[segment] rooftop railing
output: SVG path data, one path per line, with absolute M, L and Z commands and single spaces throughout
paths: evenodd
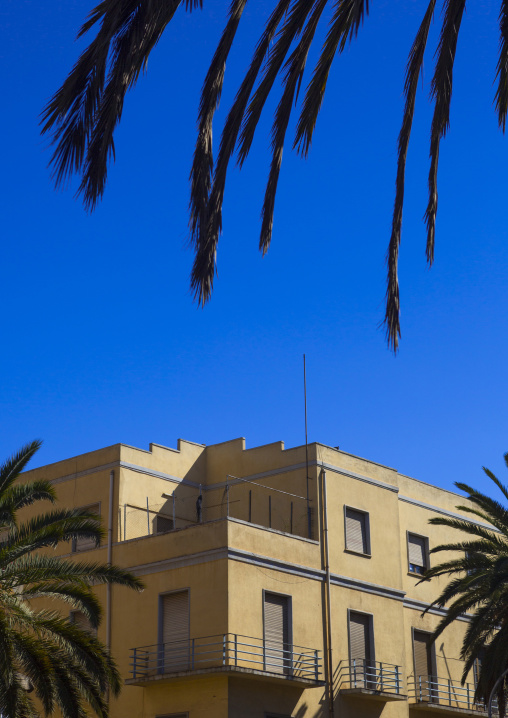
M 187 640 L 135 648 L 131 649 L 130 663 L 132 678 L 139 680 L 160 674 L 173 674 L 179 672 L 228 667 L 259 671 L 282 676 L 295 680 L 302 679 L 319 682 L 322 668 L 320 651 L 291 644 L 283 644 L 268 640 L 229 633 L 219 635 L 195 638 Z
M 487 706 L 482 702 L 475 701 L 475 686 L 471 683 L 462 683 L 445 678 L 427 675 L 418 675 L 410 682 L 409 691 L 409 699 L 419 703 L 426 702 L 458 709 L 474 711 L 481 713 L 487 714 Z M 495 704 L 493 715 L 498 715 L 497 704 Z
M 365 659 L 353 659 L 348 661 L 341 661 L 338 668 L 337 677 L 338 686 L 339 690 L 360 689 L 374 690 L 378 692 L 400 694 L 402 684 L 400 666 L 384 662 L 373 661 Z

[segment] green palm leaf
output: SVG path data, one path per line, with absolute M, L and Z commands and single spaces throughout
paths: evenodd
M 453 621 L 467 614 L 469 620 L 461 651 L 461 657 L 464 661 L 462 681 L 466 681 L 476 659 L 482 654 L 480 675 L 476 690 L 476 700 L 487 703 L 496 681 L 508 667 L 508 511 L 505 505 L 491 497 L 462 482 L 457 482 L 455 486 L 465 493 L 470 503 L 456 508 L 482 519 L 482 524 L 467 520 L 448 517 L 432 517 L 430 524 L 446 526 L 460 533 L 463 539 L 433 547 L 432 554 L 444 551 L 459 554 L 429 569 L 422 580 L 428 581 L 440 576 L 448 576 L 450 580 L 431 606 L 447 607 L 447 613 L 441 620 L 433 634 L 433 640 L 437 639 Z M 504 718 L 505 692 L 508 688 L 505 680 L 500 685 L 497 695 L 500 718 Z M 508 496 L 507 489 L 491 471 L 484 469 L 485 473 L 507 500 Z
M 18 523 L 17 511 L 38 501 L 56 501 L 53 487 L 46 481 L 14 483 L 30 458 L 40 446 L 40 442 L 33 442 L 24 447 L 0 468 L 0 525 L 8 529 L 0 540 L 0 714 L 5 718 L 35 718 L 38 714 L 27 685 L 31 687 L 46 717 L 58 709 L 64 718 L 85 718 L 90 708 L 101 718 L 108 717 L 107 690 L 117 694 L 121 686 L 121 676 L 108 651 L 95 636 L 82 630 L 56 611 L 34 609 L 30 603 L 34 598 L 55 599 L 83 612 L 93 628 L 100 625 L 102 609 L 92 587 L 101 583 L 116 584 L 140 590 L 143 585 L 138 578 L 118 567 L 94 562 L 76 561 L 38 552 L 42 549 L 57 546 L 74 538 L 94 538 L 98 544 L 104 535 L 99 517 L 84 510 L 56 509 L 48 513 L 37 515 L 24 523 Z

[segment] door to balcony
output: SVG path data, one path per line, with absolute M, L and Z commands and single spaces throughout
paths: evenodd
M 418 701 L 437 702 L 437 697 L 434 683 L 435 681 L 433 667 L 432 645 L 430 639 L 430 634 L 415 630 L 413 634 L 414 670 L 416 696 Z
M 288 674 L 291 666 L 290 632 L 289 617 L 289 597 L 265 592 L 264 597 L 264 669 L 273 673 L 281 673 Z
M 349 614 L 349 641 L 350 657 L 351 683 L 354 687 L 375 688 L 374 673 L 373 639 L 372 632 L 372 619 L 370 615 L 351 611 Z
M 189 620 L 189 590 L 185 590 L 162 595 L 160 601 L 161 621 L 159 655 L 159 673 L 167 673 L 188 670 L 190 659 Z

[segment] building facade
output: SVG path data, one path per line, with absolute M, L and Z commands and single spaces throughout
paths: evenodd
M 460 682 L 463 665 L 459 655 L 468 617 L 449 626 L 434 646 L 428 639 L 444 612 L 437 608 L 426 610 L 445 585 L 441 579 L 419 584 L 422 572 L 437 558 L 428 553 L 435 546 L 457 538 L 446 527 L 428 525 L 432 515 L 464 516 L 456 507 L 463 497 L 402 475 L 389 468 L 320 444 L 287 449 L 279 442 L 246 450 L 244 438 L 209 446 L 179 440 L 177 450 L 153 444 L 148 451 L 119 444 L 24 473 L 26 480 L 45 477 L 54 483 L 61 506 L 86 507 L 100 515 L 108 537 L 99 548 L 81 540 L 61 550 L 81 559 L 111 561 L 138 574 L 146 585 L 141 594 L 118 587 L 96 587 L 106 612 L 98 637 L 109 646 L 125 679 L 124 690 L 111 704 L 111 718 L 378 718 L 403 718 L 414 714 L 481 715 L 485 707 L 474 704 L 475 671 L 464 686 Z M 70 618 L 86 627 L 86 618 L 75 611 Z

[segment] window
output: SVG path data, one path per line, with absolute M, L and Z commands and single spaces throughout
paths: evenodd
M 365 555 L 370 555 L 369 518 L 368 513 L 345 506 L 345 544 L 346 550 Z
M 173 519 L 169 517 L 164 515 L 159 514 L 154 517 L 154 533 L 158 534 L 167 532 L 172 531 L 174 527 L 173 523 Z
M 264 629 L 264 670 L 274 673 L 288 673 L 291 663 L 291 652 L 290 597 L 282 595 L 264 592 L 263 603 Z
M 414 534 L 408 532 L 407 536 L 408 548 L 408 556 L 409 572 L 418 575 L 423 575 L 429 566 L 428 555 L 428 538 Z
M 72 611 L 70 615 L 70 621 L 74 624 L 79 628 L 89 633 L 96 638 L 97 635 L 97 629 L 92 626 L 87 616 L 83 612 L 79 611 Z
M 189 589 L 160 595 L 160 647 L 159 651 L 160 671 L 166 673 L 189 670 L 190 666 L 190 616 Z
M 431 634 L 425 632 L 413 630 L 413 644 L 414 674 L 418 701 L 430 701 L 435 700 L 436 696 L 435 673 L 435 663 L 434 648 L 431 642 Z
M 477 552 L 466 551 L 465 553 L 465 557 L 467 561 L 472 563 L 472 564 L 476 563 L 477 558 L 482 556 L 476 553 Z M 466 572 L 469 577 L 478 571 L 478 568 L 471 567 L 466 569 Z
M 374 655 L 372 615 L 351 611 L 349 613 L 349 653 L 352 687 L 364 687 L 369 685 L 369 681 L 372 676 L 374 665 Z
M 95 539 L 91 538 L 80 538 L 72 540 L 72 552 L 80 552 L 95 549 L 96 545 Z M 86 507 L 82 507 L 82 510 L 86 510 L 89 514 L 95 514 L 100 518 L 100 504 L 97 503 Z

